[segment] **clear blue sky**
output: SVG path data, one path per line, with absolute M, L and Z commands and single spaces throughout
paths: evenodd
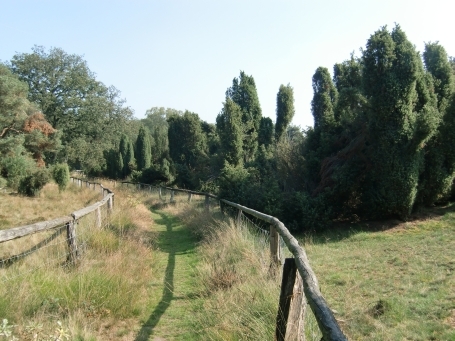
M 16 53 L 30 52 L 33 45 L 62 48 L 68 53 L 83 55 L 90 68 L 105 85 L 113 85 L 120 90 L 137 117 L 142 118 L 149 107 L 160 106 L 197 112 L 203 120 L 213 123 L 222 106 L 226 90 L 241 70 L 255 78 L 263 114 L 275 120 L 276 95 L 281 84 L 291 84 L 294 89 L 296 114 L 292 123 L 303 127 L 313 125 L 310 105 L 312 97 L 311 77 L 318 66 L 326 66 L 331 72 L 334 63 L 346 60 L 353 51 L 359 56 L 359 48 L 364 47 L 369 36 L 382 26 L 387 24 L 390 29 L 398 22 L 419 51 L 423 51 L 424 42 L 439 41 L 451 56 L 455 56 L 455 43 L 451 2 L 446 0 L 421 1 L 393 0 L 370 1 L 364 0 L 287 1 L 219 0 L 142 1 L 2 0 L 0 4 L 0 61 L 8 61 Z

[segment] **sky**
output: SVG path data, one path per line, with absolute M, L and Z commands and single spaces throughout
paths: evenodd
M 281 84 L 289 84 L 294 88 L 295 112 L 293 124 L 304 127 L 314 125 L 311 112 L 312 88 L 312 76 L 319 66 L 327 67 L 332 72 L 334 64 L 349 59 L 352 52 L 359 56 L 370 35 L 385 25 L 391 30 L 397 22 L 418 50 L 423 52 L 425 42 L 439 41 L 451 57 L 455 55 L 455 45 L 452 9 L 448 0 L 423 1 L 419 0 L 326 0 L 322 1 L 290 0 L 205 0 L 118 1 L 52 0 L 0 0 L 0 61 L 7 62 L 17 53 L 30 53 L 33 45 L 62 48 L 66 53 L 82 55 L 100 82 L 117 87 L 137 118 L 144 118 L 147 109 L 154 107 L 165 107 L 198 113 L 203 120 L 213 124 L 223 105 L 226 89 L 232 85 L 233 78 L 239 76 L 241 70 L 254 77 L 263 115 L 276 120 L 276 95 Z

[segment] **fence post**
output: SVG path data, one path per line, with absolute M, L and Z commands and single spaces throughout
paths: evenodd
M 162 200 L 162 190 L 160 186 L 159 189 L 159 199 Z
M 114 194 L 112 194 L 108 200 L 108 204 L 107 202 L 108 208 L 108 212 L 112 212 L 114 207 Z
M 240 209 L 239 208 L 236 221 L 237 223 L 237 227 L 240 228 L 241 228 L 241 222 L 242 210 Z
M 207 195 L 205 195 L 205 211 L 208 212 L 209 212 L 210 208 L 209 207 L 209 196 Z
M 72 264 L 76 264 L 77 262 L 77 244 L 76 233 L 77 223 L 76 218 L 75 220 L 73 215 L 73 220 L 67 223 L 66 222 L 67 236 L 67 241 L 69 249 L 69 260 Z
M 101 220 L 101 212 L 100 207 L 98 207 L 95 212 L 95 225 L 97 228 L 101 228 L 102 221 Z
M 280 246 L 280 241 L 279 239 L 280 237 L 274 225 L 270 225 L 270 249 L 272 262 L 277 265 L 281 263 Z
M 188 202 L 190 203 L 192 200 L 192 193 L 188 193 Z
M 174 202 L 174 190 L 171 190 L 170 202 L 172 202 L 170 203 Z
M 275 336 L 275 340 L 280 341 L 291 341 L 304 340 L 304 319 L 306 307 L 305 297 L 303 291 L 303 282 L 297 269 L 294 258 L 286 258 L 283 269 L 283 273 L 277 318 L 277 322 Z

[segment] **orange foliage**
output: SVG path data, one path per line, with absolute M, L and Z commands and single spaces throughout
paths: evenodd
M 46 136 L 48 136 L 51 134 L 55 133 L 56 130 L 47 122 L 44 116 L 41 112 L 36 112 L 28 117 L 25 121 L 23 131 L 29 133 L 37 129 L 41 132 Z

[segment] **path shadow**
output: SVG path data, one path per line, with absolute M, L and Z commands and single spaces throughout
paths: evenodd
M 175 231 L 173 228 L 180 224 L 176 218 L 167 216 L 166 214 L 159 212 L 154 212 L 161 216 L 161 219 L 155 220 L 158 224 L 166 226 L 166 231 L 160 232 L 158 239 L 157 245 L 160 251 L 168 253 L 168 258 L 164 276 L 164 286 L 161 299 L 147 320 L 142 326 L 135 339 L 135 341 L 147 341 L 153 333 L 154 329 L 173 300 L 180 299 L 179 297 L 174 297 L 174 275 L 176 255 L 189 252 L 194 248 L 194 243 L 182 242 L 182 235 L 181 231 Z

